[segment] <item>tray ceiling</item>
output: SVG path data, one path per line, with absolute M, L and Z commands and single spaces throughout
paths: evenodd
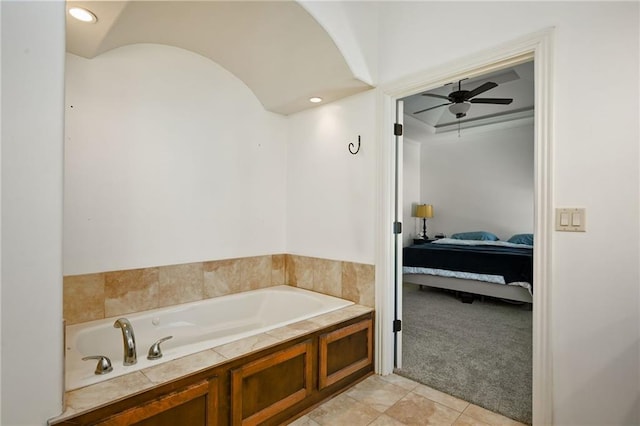
M 417 114 L 415 112 L 447 103 L 447 100 L 422 95 L 428 93 L 444 96 L 448 96 L 452 91 L 458 90 L 458 82 L 417 94 L 404 99 L 404 111 L 406 115 L 418 120 L 427 125 L 436 133 L 458 129 L 458 123 L 462 127 L 466 128 L 533 117 L 534 113 L 534 62 L 527 62 L 511 68 L 501 70 L 462 81 L 462 90 L 471 90 L 487 82 L 496 82 L 498 86 L 479 95 L 478 98 L 512 98 L 513 102 L 508 105 L 480 104 L 473 103 L 463 119 L 456 119 L 456 116 L 449 111 L 448 106 L 443 106 Z

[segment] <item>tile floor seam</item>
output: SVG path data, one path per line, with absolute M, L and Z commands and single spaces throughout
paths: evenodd
M 463 414 L 462 412 L 459 412 L 458 416 L 456 418 L 451 424 L 451 426 L 455 425 Z

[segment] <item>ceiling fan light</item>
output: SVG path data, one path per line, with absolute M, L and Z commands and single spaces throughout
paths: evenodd
M 449 107 L 449 110 L 451 113 L 456 115 L 456 117 L 461 118 L 467 113 L 471 106 L 471 102 L 464 102 L 451 104 Z

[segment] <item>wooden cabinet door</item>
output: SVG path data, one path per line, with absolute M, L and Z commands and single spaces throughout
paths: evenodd
M 312 360 L 312 344 L 309 340 L 249 363 L 231 371 L 231 425 L 256 425 L 264 421 L 303 400 L 312 392 L 313 369 Z
M 132 408 L 101 421 L 96 425 L 105 426 L 174 426 L 179 425 L 200 426 L 217 426 L 218 390 L 217 378 L 213 378 L 170 393 L 157 399 Z
M 322 389 L 372 364 L 373 360 L 372 319 L 367 319 L 322 335 L 319 339 L 319 389 Z

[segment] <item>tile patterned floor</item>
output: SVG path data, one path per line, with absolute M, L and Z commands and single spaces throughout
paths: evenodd
M 523 424 L 400 376 L 394 374 L 386 376 L 372 375 L 347 391 L 317 407 L 309 413 L 293 422 L 289 426 L 367 426 L 440 425 L 456 426 L 509 425 L 523 425 Z

